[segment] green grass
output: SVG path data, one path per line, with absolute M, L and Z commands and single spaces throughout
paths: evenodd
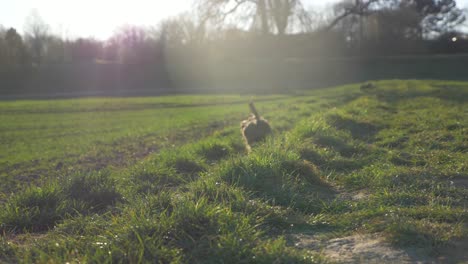
M 232 96 L 175 96 L 171 97 L 115 99 L 86 99 L 4 102 L 0 104 L 0 143 L 2 147 L 0 151 L 0 176 L 10 190 L 17 184 L 16 179 L 12 179 L 12 175 L 21 175 L 25 182 L 40 180 L 43 174 L 52 174 L 58 171 L 66 172 L 71 170 L 94 169 L 102 169 L 109 166 L 120 167 L 129 165 L 152 153 L 168 147 L 182 143 L 189 139 L 195 140 L 204 137 L 244 116 L 248 97 Z M 273 102 L 283 97 L 277 96 L 271 96 L 258 99 Z
M 1 161 L 0 262 L 76 262 L 235 263 L 325 263 L 328 257 L 316 249 L 304 250 L 294 246 L 294 234 L 307 234 L 322 242 L 332 238 L 365 233 L 376 234 L 400 249 L 419 248 L 429 257 L 435 257 L 468 237 L 467 227 L 468 135 L 468 83 L 432 81 L 375 81 L 376 89 L 361 92 L 357 84 L 309 92 L 296 96 L 257 97 L 259 110 L 272 123 L 274 134 L 247 155 L 239 131 L 239 121 L 247 115 L 247 98 L 234 96 L 181 96 L 152 98 L 59 100 L 55 101 L 24 101 L 0 103 L 1 119 Z

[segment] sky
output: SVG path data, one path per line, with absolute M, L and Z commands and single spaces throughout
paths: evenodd
M 86 37 L 94 37 L 100 39 L 105 39 L 112 35 L 117 28 L 125 24 L 143 26 L 154 26 L 164 19 L 184 12 L 191 11 L 193 0 L 82 0 L 78 1 L 62 0 L 0 0 L 0 25 L 7 27 L 13 27 L 22 33 L 26 19 L 35 8 L 45 22 L 51 27 L 53 33 L 67 38 Z M 338 0 L 305 0 L 305 6 L 326 6 Z M 462 7 L 468 7 L 468 0 L 458 0 L 458 5 Z

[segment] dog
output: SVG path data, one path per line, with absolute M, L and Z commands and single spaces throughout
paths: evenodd
M 267 120 L 261 117 L 258 113 L 255 107 L 253 102 L 250 102 L 249 105 L 251 112 L 250 116 L 245 120 L 241 122 L 241 133 L 245 142 L 246 146 L 247 152 L 251 152 L 252 145 L 257 142 L 262 141 L 270 134 L 272 133 L 271 127 Z

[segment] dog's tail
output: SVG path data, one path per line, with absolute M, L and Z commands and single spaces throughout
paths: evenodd
M 253 102 L 250 102 L 249 105 L 251 111 L 254 115 L 257 120 L 260 119 L 260 116 L 257 111 L 255 107 Z

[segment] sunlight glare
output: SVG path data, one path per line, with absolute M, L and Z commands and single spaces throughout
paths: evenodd
M 83 0 L 78 2 L 74 2 L 53 0 L 34 1 L 34 3 L 40 14 L 56 33 L 68 37 L 85 36 L 91 36 L 100 39 L 107 39 L 119 27 L 123 25 L 156 26 L 161 20 L 190 10 L 192 1 L 190 0 L 153 1 L 143 0 L 122 1 L 104 0 L 97 1 L 93 0 Z

